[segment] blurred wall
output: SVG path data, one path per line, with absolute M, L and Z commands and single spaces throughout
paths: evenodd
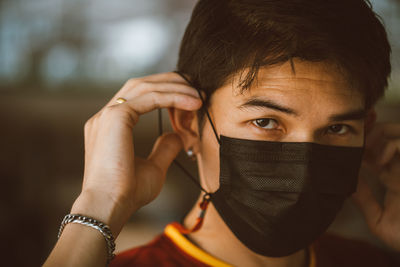
M 100 0 L 0 0 L 0 116 L 1 138 L 0 175 L 2 183 L 0 228 L 4 237 L 1 252 L 14 262 L 11 266 L 37 266 L 43 262 L 55 242 L 59 224 L 79 193 L 83 174 L 83 124 L 103 106 L 128 78 L 174 70 L 180 41 L 194 5 L 195 0 L 116 0 L 112 1 Z M 198 193 L 197 189 L 177 168 L 173 167 L 169 171 L 166 185 L 158 199 L 135 214 L 118 240 L 118 249 L 146 242 L 167 223 L 181 218 L 193 203 Z M 400 4 L 394 0 L 372 0 L 376 11 L 383 17 L 393 48 L 393 72 L 386 98 L 378 104 L 379 121 L 400 121 Z M 369 234 L 357 210 L 349 202 L 330 230 L 351 236 L 364 238 L 376 242 Z M 155 112 L 143 116 L 133 133 L 139 155 L 147 155 L 158 133 Z M 180 160 L 191 167 L 192 174 L 196 173 L 195 166 L 181 155 Z M 164 122 L 168 131 L 166 114 L 164 114 Z

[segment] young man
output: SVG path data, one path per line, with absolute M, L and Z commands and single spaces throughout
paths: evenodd
M 375 125 L 374 104 L 383 94 L 390 71 L 390 49 L 383 26 L 366 2 L 362 0 L 282 0 L 278 1 L 200 0 L 195 8 L 181 44 L 177 72 L 162 73 L 129 80 L 110 102 L 85 124 L 85 172 L 82 192 L 72 207 L 71 216 L 66 219 L 60 238 L 44 266 L 103 266 L 112 254 L 112 237 L 104 225 L 90 219 L 95 219 L 109 225 L 112 234 L 116 237 L 131 214 L 154 199 L 161 190 L 168 167 L 182 148 L 197 161 L 202 192 L 198 202 L 185 218 L 183 225 L 172 223 L 150 244 L 124 252 L 111 261 L 111 266 L 302 266 L 392 266 L 390 260 L 381 252 L 363 243 L 323 234 L 336 215 L 344 200 L 351 195 L 360 206 L 372 231 L 392 249 L 400 252 L 400 124 Z M 131 132 L 140 115 L 158 108 L 168 108 L 174 131 L 159 138 L 147 160 L 135 157 Z M 377 202 L 363 178 L 358 176 L 361 161 L 364 168 L 376 172 L 387 189 L 383 205 Z M 104 250 L 104 236 L 110 251 Z

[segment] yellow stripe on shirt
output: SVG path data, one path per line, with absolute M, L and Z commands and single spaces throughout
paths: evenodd
M 309 258 L 310 260 L 309 267 L 314 267 L 318 266 L 316 264 L 316 257 L 315 253 L 314 244 L 311 244 L 309 248 L 310 253 Z
M 182 250 L 186 253 L 194 258 L 199 261 L 212 266 L 221 267 L 232 267 L 232 265 L 226 263 L 216 258 L 204 251 L 199 248 L 193 244 L 178 231 L 173 225 L 170 224 L 165 227 L 164 233 Z
M 180 233 L 178 229 L 171 224 L 166 226 L 164 231 L 165 235 L 179 248 L 192 257 L 197 260 L 208 265 L 218 267 L 233 267 L 231 265 L 219 259 L 218 259 L 199 248 L 192 243 L 184 236 Z M 309 267 L 316 267 L 316 261 L 315 252 L 313 247 L 311 244 L 310 249 L 310 258 L 309 256 L 310 262 Z

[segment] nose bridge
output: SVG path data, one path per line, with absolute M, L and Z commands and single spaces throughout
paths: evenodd
M 324 121 L 324 112 L 315 112 L 319 109 L 313 107 L 317 103 L 311 102 L 307 103 L 308 107 L 304 112 L 298 119 L 297 123 L 293 124 L 290 133 L 287 137 L 289 142 L 306 142 L 317 143 L 320 141 L 318 137 L 319 128 L 321 127 L 321 121 Z
M 305 127 L 298 128 L 291 132 L 292 133 L 288 136 L 286 137 L 289 138 L 285 141 L 292 142 L 310 142 L 317 143 L 318 140 L 316 138 L 315 129 L 314 129 L 311 127 L 303 126 Z

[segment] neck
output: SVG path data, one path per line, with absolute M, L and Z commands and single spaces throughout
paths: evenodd
M 275 258 L 263 256 L 255 253 L 243 245 L 234 235 L 223 221 L 214 207 L 211 202 L 208 207 L 206 213 L 202 227 L 198 231 L 188 235 L 189 239 L 199 247 L 214 256 L 230 264 L 237 266 L 247 266 L 251 267 L 256 266 L 281 267 L 305 267 L 307 263 L 307 257 L 306 252 L 304 249 L 288 256 L 284 257 Z M 195 223 L 200 211 L 198 204 L 202 199 L 201 195 L 198 200 L 184 220 L 184 227 L 191 228 Z

